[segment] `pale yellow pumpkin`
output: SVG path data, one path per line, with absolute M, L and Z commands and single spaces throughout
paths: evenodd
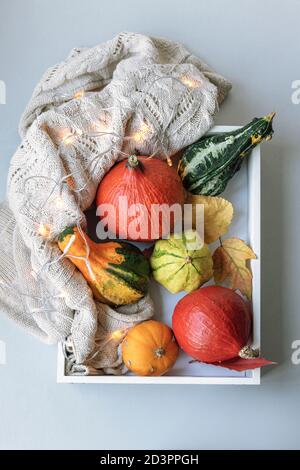
M 213 262 L 211 253 L 207 245 L 201 240 L 196 231 L 192 230 L 188 230 L 182 234 L 181 239 L 174 235 L 167 239 L 157 241 L 150 259 L 150 266 L 151 264 L 153 278 L 172 293 L 176 293 L 183 291 L 190 292 L 198 288 L 212 277 L 213 273 Z

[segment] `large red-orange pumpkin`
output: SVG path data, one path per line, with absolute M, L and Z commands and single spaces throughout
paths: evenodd
M 234 370 L 241 371 L 258 368 L 273 363 L 259 356 L 259 351 L 248 344 L 251 338 L 252 317 L 249 305 L 243 298 L 231 289 L 219 286 L 209 286 L 197 290 L 187 295 L 177 303 L 172 320 L 173 331 L 180 347 L 188 354 L 200 362 L 210 363 Z
M 247 345 L 250 337 L 252 321 L 249 305 L 243 298 L 231 289 L 219 286 L 209 286 L 197 290 L 187 295 L 178 302 L 174 312 L 172 321 L 174 334 L 181 348 L 188 354 L 199 361 L 208 363 L 223 362 L 238 357 Z
M 99 185 L 96 201 L 98 208 L 98 214 L 110 231 L 114 232 L 119 238 L 142 241 L 148 241 L 161 238 L 173 229 L 174 219 L 174 213 L 168 209 L 174 204 L 183 205 L 185 196 L 183 186 L 176 170 L 165 162 L 155 158 L 134 155 L 115 165 L 105 176 Z M 156 212 L 158 208 L 160 205 L 160 215 Z M 155 212 L 157 217 L 152 217 Z

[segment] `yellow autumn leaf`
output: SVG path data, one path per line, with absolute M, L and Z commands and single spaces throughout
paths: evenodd
M 214 269 L 214 279 L 217 284 L 221 283 L 228 279 L 230 283 L 230 287 L 235 290 L 239 290 L 243 294 L 250 300 L 252 295 L 252 273 L 248 268 L 246 262 L 251 259 L 256 259 L 256 256 L 252 249 L 241 239 L 235 237 L 224 240 L 221 245 L 221 246 L 216 249 L 213 255 Z
M 210 196 L 198 195 L 189 194 L 188 195 L 187 203 L 192 204 L 193 222 L 193 228 L 196 229 L 196 213 L 198 204 L 203 204 L 204 208 L 204 235 L 205 243 L 210 244 L 226 233 L 233 217 L 233 206 L 230 202 L 223 198 Z

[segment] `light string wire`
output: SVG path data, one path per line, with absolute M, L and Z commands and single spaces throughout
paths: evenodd
M 74 188 L 68 184 L 68 188 L 73 194 L 77 209 L 76 220 L 76 227 L 84 242 L 85 248 L 85 256 L 76 256 L 69 253 L 74 240 L 70 241 L 64 251 L 55 259 L 42 264 L 37 272 L 31 272 L 35 279 L 51 266 L 66 258 L 83 260 L 92 278 L 96 277 L 89 262 L 90 249 L 81 225 L 82 221 L 82 213 L 80 207 L 80 193 L 84 191 L 93 178 L 99 160 L 111 151 L 124 157 L 131 155 L 116 147 L 116 143 L 134 140 L 142 144 L 150 134 L 153 138 L 153 128 L 144 122 L 145 127 L 128 136 L 106 131 L 97 131 L 85 132 L 75 127 L 70 118 L 64 116 L 67 126 L 69 121 L 70 132 L 62 138 L 58 148 L 58 156 L 60 157 L 64 146 L 71 146 L 75 147 L 80 138 L 88 137 L 97 143 L 98 138 L 109 136 L 116 140 L 110 147 L 96 154 L 88 164 L 84 171 L 89 174 L 81 188 Z M 63 185 L 76 176 L 76 171 L 65 174 L 58 182 L 52 176 L 38 175 L 32 175 L 24 180 L 24 192 L 19 192 L 24 196 L 25 202 L 18 210 L 25 216 L 24 210 L 28 205 L 38 213 L 42 212 L 58 188 L 59 195 L 55 197 L 60 198 L 63 190 Z M 138 108 L 157 82 L 168 79 L 180 84 L 190 95 L 203 84 L 199 80 L 192 77 L 182 76 L 181 79 L 172 75 L 165 75 L 156 78 L 147 86 L 146 90 L 139 90 L 141 96 L 137 104 L 135 113 L 138 114 Z M 31 180 L 40 178 L 53 183 L 53 187 L 41 205 L 35 206 L 26 191 L 26 186 Z M 182 96 L 178 101 L 171 111 L 169 119 L 161 134 L 155 134 L 154 151 L 148 158 L 152 158 L 162 151 L 170 165 L 170 157 L 167 151 L 166 134 L 178 109 L 182 103 Z M 17 293 L 22 297 L 43 302 L 45 304 L 39 308 L 30 309 L 33 314 L 38 311 L 53 312 L 72 323 L 73 319 L 62 314 L 53 308 L 46 308 L 46 302 L 64 297 L 65 293 L 61 291 L 57 294 L 39 295 L 33 295 L 17 289 Z M 95 103 L 90 101 L 89 104 L 95 107 L 96 113 L 100 114 L 114 109 L 121 110 L 116 106 L 106 107 L 99 109 Z M 72 99 L 82 99 L 86 93 L 83 89 L 80 96 L 59 95 L 67 99 L 63 104 Z M 43 238 L 45 251 L 49 243 L 51 231 L 40 234 Z M 16 294 L 16 286 L 0 280 L 0 288 L 12 289 Z M 6 226 L 1 230 L 0 235 L 4 234 L 14 220 L 10 220 Z M 100 123 L 107 125 L 106 114 L 105 119 L 94 122 L 94 128 Z M 172 72 L 177 64 L 173 64 L 170 71 Z M 43 226 L 42 221 L 38 226 Z

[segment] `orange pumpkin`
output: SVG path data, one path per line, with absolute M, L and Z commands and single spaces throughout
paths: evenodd
M 175 168 L 171 167 L 165 162 L 156 158 L 131 155 L 125 160 L 117 164 L 107 173 L 99 184 L 96 200 L 100 218 L 109 231 L 115 232 L 118 238 L 139 241 L 149 241 L 162 238 L 169 233 L 169 228 L 172 232 L 174 225 L 174 211 L 169 209 L 175 204 L 183 206 L 185 198 L 184 188 Z M 105 209 L 111 206 L 111 210 Z
M 129 331 L 122 344 L 122 352 L 124 362 L 128 369 L 140 376 L 160 376 L 166 373 L 174 364 L 177 358 L 179 349 L 171 328 L 160 322 L 152 320 L 148 320 L 135 326 Z

